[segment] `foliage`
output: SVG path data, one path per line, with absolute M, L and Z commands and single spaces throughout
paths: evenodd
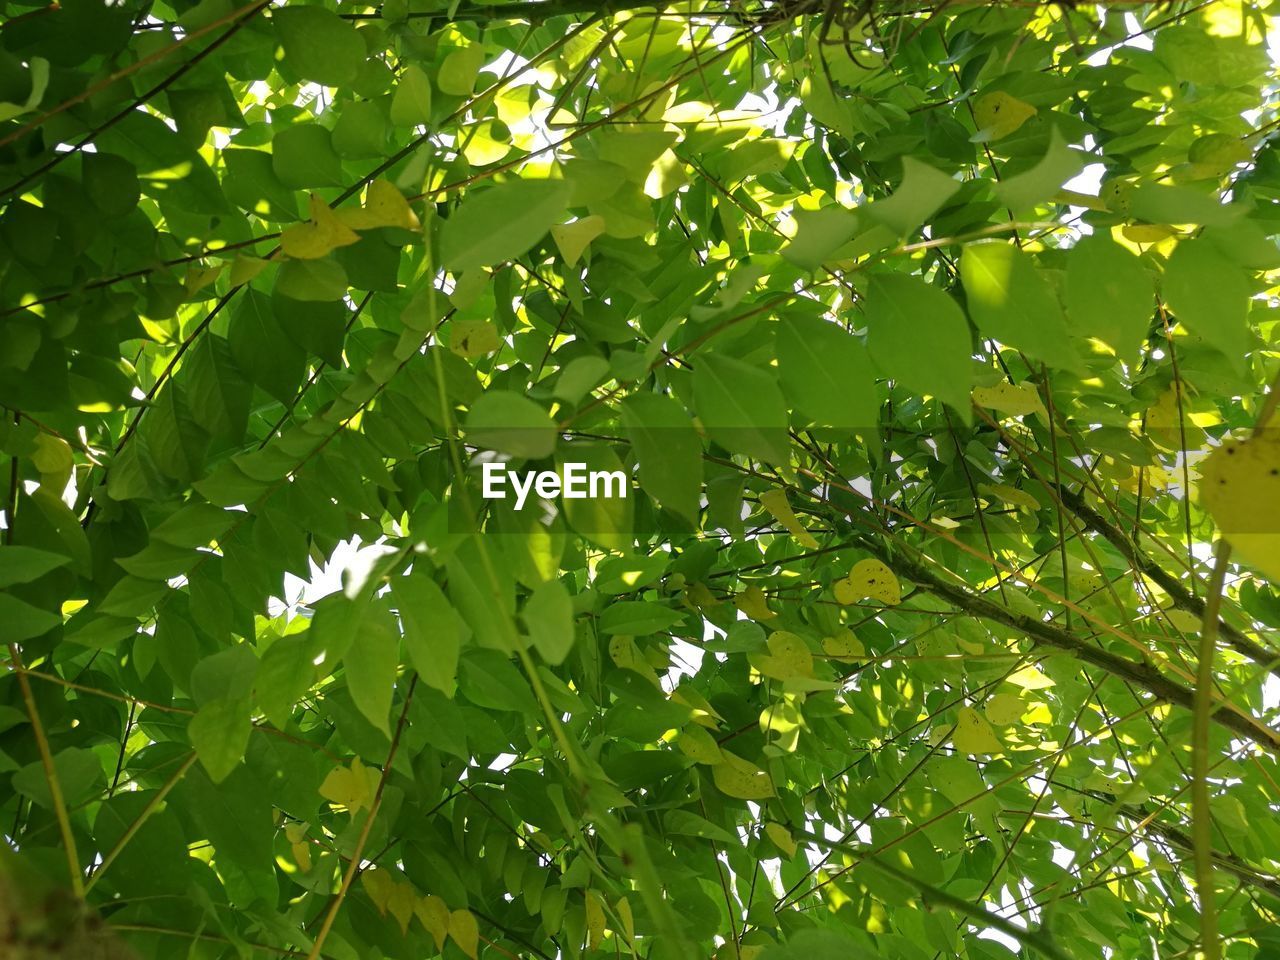
M 1276 660 L 1280 605 L 1280 447 L 1267 426 L 1277 395 L 1280 146 L 1270 3 L 1061 4 L 819 0 L 302 2 L 9 0 L 0 33 L 0 424 L 4 534 L 0 555 L 0 625 L 10 658 L 0 683 L 0 952 L 6 956 L 728 958 L 1280 956 Z M 479 462 L 497 454 L 524 470 L 578 461 L 635 477 L 630 497 L 525 509 L 479 496 Z

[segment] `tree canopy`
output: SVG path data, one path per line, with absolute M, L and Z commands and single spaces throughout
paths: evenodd
M 0 955 L 16 957 L 709 959 L 1280 958 L 1280 421 L 1275 421 L 1280 350 L 1280 90 L 1272 2 L 1095 3 L 949 0 L 286 0 L 8 0 L 0 6 L 0 634 Z M 512 469 L 622 471 L 626 497 L 486 499 L 479 479 L 484 462 Z

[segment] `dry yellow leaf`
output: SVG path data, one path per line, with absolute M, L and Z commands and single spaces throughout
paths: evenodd
M 861 598 L 848 578 L 842 578 L 833 583 L 833 595 L 836 601 L 842 605 L 850 605 L 855 603 Z
M 419 899 L 415 904 L 415 914 L 422 925 L 432 936 L 435 941 L 437 950 L 443 949 L 449 930 L 450 913 L 446 904 L 442 898 L 433 894 Z
M 956 750 L 968 754 L 988 754 L 1001 752 L 1003 747 L 987 720 L 972 707 L 962 707 L 958 714 L 955 729 L 952 735 L 952 741 Z
M 783 681 L 798 677 L 812 677 L 814 674 L 812 653 L 802 638 L 790 632 L 779 631 L 772 634 L 767 641 L 768 654 L 754 653 L 749 656 L 749 661 L 754 668 L 764 676 Z
M 421 228 L 419 220 L 400 190 L 382 177 L 371 183 L 367 189 L 364 204 L 361 208 L 342 208 L 336 212 L 337 218 L 348 227 L 357 230 L 390 227 L 414 230 Z
M 765 823 L 765 833 L 773 843 L 789 857 L 795 856 L 798 847 L 789 830 L 781 824 L 774 822 Z
M 634 940 L 635 935 L 633 914 L 628 899 L 624 896 L 619 898 L 615 906 L 615 910 L 623 926 L 623 932 L 628 945 Z
M 606 923 L 603 898 L 597 890 L 587 890 L 585 897 L 585 914 L 588 942 L 588 950 L 594 950 L 599 947 L 604 938 Z
M 785 489 L 775 488 L 760 495 L 759 499 L 762 506 L 795 537 L 799 544 L 809 549 L 818 549 L 818 542 L 809 531 L 802 526 L 788 502 Z
M 282 251 L 288 256 L 300 259 L 319 259 L 328 255 L 335 249 L 359 242 L 360 236 L 342 222 L 331 208 L 313 193 L 310 197 L 310 221 L 289 227 L 282 232 L 280 243 Z
M 363 766 L 358 757 L 352 759 L 350 768 L 339 767 L 330 772 L 320 787 L 320 795 L 331 802 L 346 807 L 353 817 L 361 810 L 370 806 L 376 789 L 376 772 Z
M 973 403 L 979 406 L 994 409 L 1007 416 L 1020 417 L 1034 413 L 1039 416 L 1044 423 L 1049 424 L 1049 416 L 1037 390 L 1034 386 L 1026 383 L 1016 385 L 1004 382 L 989 387 L 977 387 L 973 389 L 971 396 Z
M 774 618 L 778 615 L 768 608 L 764 592 L 759 586 L 753 585 L 743 590 L 735 599 L 735 604 L 737 608 L 751 619 L 757 621 L 766 621 Z
M 986 717 L 993 725 L 1006 726 L 1019 722 L 1025 710 L 1025 704 L 1016 694 L 1003 693 L 995 695 L 988 699 L 984 707 Z
M 714 765 L 723 761 L 723 757 L 718 744 L 713 736 L 703 727 L 693 724 L 682 730 L 676 740 L 677 747 L 687 756 L 699 763 Z
M 851 630 L 846 628 L 838 631 L 835 635 L 823 638 L 822 644 L 825 654 L 829 657 L 840 662 L 851 663 L 862 659 L 865 655 L 865 647 L 856 637 Z
M 465 954 L 473 960 L 477 957 L 479 938 L 478 924 L 473 914 L 465 909 L 459 909 L 451 912 L 449 916 L 448 929 L 448 934 Z
M 1225 441 L 1201 464 L 1200 502 L 1239 557 L 1273 580 L 1280 580 L 1280 439 L 1274 429 L 1250 439 Z
M 865 558 L 855 564 L 850 574 L 848 582 L 858 598 L 870 598 L 888 606 L 898 605 L 901 600 L 901 589 L 897 577 L 887 565 L 875 558 Z
M 716 765 L 712 768 L 713 782 L 720 791 L 730 797 L 747 800 L 757 800 L 769 798 L 774 795 L 773 783 L 768 773 L 749 762 L 727 751 L 722 751 L 725 759 L 723 763 Z
M 987 141 L 1000 139 L 1011 134 L 1017 130 L 1038 111 L 1032 105 L 1003 91 L 994 91 L 978 97 L 974 102 L 974 119 L 979 131 L 978 138 Z
M 449 330 L 449 346 L 451 351 L 464 359 L 471 360 L 485 356 L 498 350 L 502 343 L 499 327 L 494 322 L 483 319 L 462 319 L 451 322 Z

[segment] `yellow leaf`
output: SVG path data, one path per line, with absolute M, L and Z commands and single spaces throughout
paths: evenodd
M 184 288 L 187 295 L 191 296 L 214 282 L 222 271 L 224 263 L 209 267 L 203 267 L 192 265 L 188 269 L 184 279 Z
M 611 659 L 615 666 L 624 669 L 629 669 L 648 674 L 649 669 L 632 637 L 628 635 L 618 635 L 611 638 L 608 645 L 608 651 Z
M 266 259 L 241 254 L 236 256 L 232 264 L 229 279 L 230 286 L 234 288 L 249 282 L 257 276 L 269 263 Z
M 437 950 L 442 949 L 449 931 L 450 914 L 447 906 L 442 898 L 433 894 L 419 899 L 415 904 L 415 914 L 422 925 L 432 936 L 435 941 Z
M 40 475 L 40 486 L 60 497 L 67 486 L 73 471 L 74 461 L 72 449 L 68 443 L 60 437 L 42 431 L 36 434 L 31 460 Z
M 769 609 L 762 589 L 758 586 L 753 585 L 748 587 L 734 599 L 736 607 L 754 621 L 766 621 L 778 615 Z
M 712 730 L 716 729 L 723 718 L 702 695 L 686 685 L 676 688 L 670 695 L 672 700 L 689 707 L 693 710 L 693 722 L 697 723 Z
M 1011 134 L 1017 130 L 1037 112 L 1035 107 L 1003 91 L 994 91 L 978 97 L 974 102 L 974 119 L 979 131 L 978 138 L 989 141 L 1000 139 Z
M 403 934 L 407 932 L 409 924 L 413 917 L 416 905 L 417 895 L 412 885 L 404 881 L 394 884 L 388 903 L 388 910 L 397 921 Z
M 387 871 L 375 869 L 365 870 L 361 875 L 361 882 L 366 892 L 381 916 L 385 916 L 396 886 L 396 882 Z
M 585 898 L 585 907 L 586 925 L 588 937 L 588 950 L 596 950 L 603 940 L 606 927 L 606 919 L 603 904 L 603 899 L 600 893 L 594 890 L 587 890 Z
M 867 597 L 889 606 L 897 605 L 901 600 L 901 593 L 899 581 L 891 569 L 880 560 L 873 558 L 865 558 L 855 564 L 850 574 L 848 582 L 859 598 Z
M 1200 503 L 1209 513 L 1222 535 L 1242 559 L 1273 580 L 1280 581 L 1280 441 L 1274 429 L 1250 439 L 1225 441 L 1201 464 Z
M 712 768 L 713 781 L 718 789 L 728 796 L 745 800 L 757 800 L 769 798 L 774 795 L 774 788 L 769 774 L 749 762 L 727 751 L 722 751 L 725 759 L 723 763 L 716 765 Z
M 591 242 L 604 233 L 606 226 L 605 219 L 598 215 L 591 215 L 574 221 L 573 223 L 551 227 L 550 233 L 566 264 L 571 266 L 577 263 L 582 254 Z
M 463 319 L 454 321 L 450 324 L 449 337 L 449 346 L 451 351 L 464 359 L 471 360 L 485 356 L 498 350 L 502 343 L 498 326 L 491 321 L 483 319 Z
M 997 738 L 990 724 L 974 708 L 962 707 L 959 712 L 952 740 L 955 749 L 965 754 L 983 754 L 998 753 L 1003 750 L 1003 746 Z
M 973 389 L 971 397 L 974 404 L 996 410 L 1008 416 L 1018 417 L 1035 413 L 1048 425 L 1049 416 L 1035 387 L 1026 383 L 1015 385 L 1003 382 L 991 387 L 977 387 Z
M 630 945 L 635 936 L 633 914 L 628 899 L 624 896 L 619 898 L 615 906 L 615 910 L 622 924 L 626 942 Z
M 281 250 L 288 256 L 300 259 L 321 259 L 337 248 L 359 242 L 359 236 L 341 221 L 331 208 L 312 193 L 310 197 L 310 221 L 289 227 L 281 233 Z
M 835 635 L 823 638 L 822 645 L 827 656 L 838 661 L 848 663 L 856 662 L 865 657 L 865 649 L 863 645 L 849 629 L 845 628 L 838 631 Z
M 848 578 L 842 578 L 833 583 L 833 595 L 838 604 L 847 606 L 856 603 L 860 596 Z
M 984 711 L 987 718 L 992 724 L 1003 726 L 1014 724 L 1020 721 L 1025 710 L 1025 703 L 1015 694 L 1003 693 L 992 696 L 985 704 Z
M 1005 484 L 979 484 L 979 491 L 1010 504 L 1032 512 L 1037 511 L 1040 507 L 1039 501 L 1028 492 Z
M 293 843 L 291 846 L 291 851 L 299 870 L 304 873 L 311 872 L 312 863 L 309 844 L 305 843 Z
M 345 208 L 337 211 L 336 216 L 343 224 L 353 229 L 367 229 L 391 227 L 413 230 L 421 228 L 419 220 L 401 191 L 382 177 L 369 184 L 362 208 Z
M 1027 690 L 1045 689 L 1056 685 L 1054 681 L 1034 666 L 1027 666 L 1009 676 L 1008 681 Z
M 1183 609 L 1175 608 L 1169 608 L 1161 611 L 1161 612 L 1172 626 L 1181 632 L 1190 633 L 1198 632 L 1202 627 L 1203 622 L 1201 617 Z
M 723 761 L 723 756 L 718 744 L 712 735 L 703 727 L 696 725 L 690 725 L 681 731 L 676 741 L 677 747 L 687 756 L 699 763 L 714 765 Z
M 810 532 L 802 526 L 788 502 L 785 489 L 775 488 L 760 495 L 760 502 L 796 539 L 799 544 L 809 549 L 817 549 L 819 544 Z
M 448 923 L 448 934 L 465 954 L 475 960 L 477 955 L 479 940 L 478 924 L 472 913 L 464 908 L 450 912 Z
M 1127 224 L 1122 227 L 1122 232 L 1125 238 L 1137 244 L 1146 244 L 1157 243 L 1174 235 L 1178 232 L 1171 226 L 1166 224 Z
M 305 873 L 310 871 L 312 865 L 309 842 L 305 839 L 309 824 L 305 823 L 285 823 L 284 828 L 285 835 L 291 846 L 291 851 L 300 871 Z
M 765 823 L 765 831 L 770 840 L 789 857 L 795 856 L 798 847 L 789 830 L 781 824 L 774 822 Z
M 749 657 L 749 663 L 764 676 L 783 681 L 796 677 L 810 677 L 814 675 L 812 654 L 802 638 L 786 631 L 779 631 L 772 634 L 767 641 L 768 654 L 753 653 Z
M 718 605 L 721 601 L 713 595 L 705 583 L 696 582 L 685 588 L 685 599 L 696 608 L 703 608 Z
M 370 806 L 376 789 L 375 772 L 365 768 L 358 757 L 352 759 L 350 769 L 340 767 L 331 771 L 320 787 L 320 795 L 331 802 L 346 807 L 353 817 L 361 810 Z

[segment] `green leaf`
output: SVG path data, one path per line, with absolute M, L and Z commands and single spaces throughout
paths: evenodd
M 452 697 L 455 691 L 459 652 L 470 631 L 465 622 L 460 618 L 436 583 L 424 574 L 415 572 L 403 577 L 391 578 L 391 596 L 399 615 L 406 649 L 413 667 L 427 684 Z
M 441 91 L 452 96 L 467 96 L 471 94 L 479 71 L 484 62 L 483 48 L 478 43 L 448 52 L 441 64 L 435 80 Z
M 969 313 L 982 333 L 1053 366 L 1071 370 L 1079 369 L 1080 365 L 1074 346 L 1069 339 L 1061 307 L 1053 290 L 1028 257 L 1012 244 L 996 240 L 967 244 L 961 258 L 960 267 Z
M 0 546 L 0 587 L 4 587 L 34 581 L 51 571 L 70 563 L 70 557 L 25 546 Z
M 817 318 L 795 316 L 783 318 L 778 325 L 776 346 L 780 378 L 788 399 L 817 426 L 844 428 L 871 434 L 878 430 L 879 402 L 872 365 L 864 345 L 837 325 Z
M 798 266 L 808 269 L 817 269 L 841 247 L 850 241 L 863 228 L 864 222 L 857 212 L 834 204 L 815 210 L 798 210 L 793 215 L 796 227 L 795 235 L 781 251 L 785 258 Z
M 563 584 L 556 580 L 549 580 L 534 589 L 523 607 L 522 618 L 533 646 L 548 663 L 557 665 L 564 661 L 574 644 L 573 612 L 571 599 Z
M 960 189 L 960 183 L 952 177 L 910 157 L 903 157 L 903 178 L 897 190 L 888 198 L 874 202 L 865 209 L 869 217 L 889 228 L 900 236 L 909 235 L 924 223 Z
M 1247 316 L 1250 288 L 1243 271 L 1204 239 L 1180 240 L 1167 264 L 1162 286 L 1165 299 L 1180 323 L 1224 354 L 1236 369 L 1242 369 L 1249 340 Z
M 540 459 L 550 455 L 555 448 L 557 436 L 555 423 L 542 407 L 525 397 L 510 391 L 490 390 L 482 395 L 472 405 L 466 420 L 466 433 L 469 441 L 479 446 L 505 453 L 517 458 Z
M 1096 338 L 1111 347 L 1118 357 L 1129 363 L 1134 359 L 1146 338 L 1154 313 L 1154 279 L 1138 258 L 1107 237 L 1097 234 L 1082 240 L 1070 249 L 1067 260 L 1067 307 L 1072 326 L 1079 335 Z
M 105 786 L 105 777 L 102 765 L 93 751 L 77 747 L 69 747 L 56 752 L 53 757 L 53 766 L 64 803 L 69 807 L 74 808 L 99 795 Z M 53 800 L 43 763 L 37 760 L 20 768 L 13 774 L 12 785 L 16 792 L 47 809 L 53 809 Z
M 768 373 L 734 358 L 705 353 L 698 357 L 693 376 L 694 408 L 711 437 L 729 450 L 777 464 L 785 463 L 789 456 L 786 407 L 774 377 Z
M 217 699 L 204 704 L 188 724 L 187 732 L 199 759 L 213 782 L 220 783 L 234 770 L 244 756 L 252 729 L 248 700 Z
M 282 129 L 272 140 L 272 168 L 281 183 L 290 188 L 304 188 L 340 185 L 344 183 L 341 162 L 332 145 L 330 131 L 316 123 L 299 123 Z
M 599 628 L 604 635 L 631 635 L 640 636 L 660 632 L 683 620 L 682 614 L 666 606 L 654 602 L 644 601 L 619 601 L 612 604 L 604 610 L 599 619 Z
M 6 593 L 0 593 L 0 622 L 5 623 L 5 639 L 9 642 L 21 642 L 43 635 L 61 624 L 63 620 L 60 616 L 38 608 L 18 598 Z
M 972 347 L 968 323 L 953 298 L 941 290 L 914 277 L 895 274 L 874 274 L 863 306 L 867 322 L 867 345 L 873 359 L 882 372 L 912 390 L 936 396 L 957 411 L 966 423 L 970 421 L 971 357 Z
M 432 111 L 432 98 L 430 81 L 425 73 L 416 65 L 408 64 L 399 76 L 391 102 L 390 111 L 391 122 L 396 126 L 413 127 L 430 123 Z
M 697 520 L 703 477 L 702 445 L 683 408 L 673 399 L 651 393 L 638 393 L 627 398 L 622 405 L 622 420 L 639 462 L 639 475 L 641 487 L 665 507 L 691 520 Z
M 363 715 L 387 736 L 391 734 L 389 716 L 399 661 L 399 631 L 387 605 L 381 600 L 366 603 L 355 603 L 361 607 L 355 635 L 343 659 L 348 687 L 354 702 Z
M 292 72 L 306 80 L 329 85 L 347 84 L 354 80 L 366 54 L 364 42 L 354 26 L 331 11 L 315 6 L 291 6 L 274 9 L 271 20 L 284 51 L 286 64 Z
M 348 280 L 346 272 L 336 260 L 326 259 L 290 260 L 282 264 L 276 280 L 276 291 L 282 295 L 301 301 L 326 301 L 339 300 L 347 294 Z
M 1016 211 L 1025 209 L 1052 196 L 1063 184 L 1077 175 L 1085 166 L 1085 154 L 1067 146 L 1055 127 L 1050 133 L 1049 142 L 1044 155 L 1035 165 L 1025 171 L 1004 177 L 995 189 L 1002 203 L 1010 209 Z
M 255 697 L 263 712 L 275 727 L 286 729 L 295 705 L 315 682 L 316 670 L 313 661 L 316 651 L 312 644 L 316 637 L 306 635 L 288 635 L 276 639 L 262 656 L 255 678 Z
M 521 255 L 544 237 L 550 228 L 561 220 L 569 201 L 570 185 L 564 180 L 513 179 L 468 196 L 442 224 L 440 230 L 440 260 L 445 268 L 456 272 L 494 265 Z

